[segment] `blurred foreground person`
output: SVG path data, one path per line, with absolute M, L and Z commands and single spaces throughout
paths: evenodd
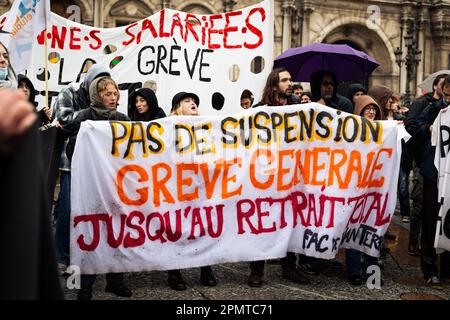
M 0 89 L 0 201 L 2 209 L 2 222 L 0 226 L 0 252 L 3 260 L 0 266 L 0 299 L 62 299 L 63 297 L 59 282 L 50 222 L 50 207 L 45 194 L 44 178 L 38 140 L 36 116 L 33 107 L 19 91 L 13 90 Z

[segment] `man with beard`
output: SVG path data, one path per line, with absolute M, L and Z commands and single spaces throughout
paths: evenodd
M 282 68 L 278 68 L 271 71 L 271 72 L 268 76 L 261 100 L 255 107 L 264 105 L 273 106 L 281 106 L 298 103 L 298 97 L 293 94 L 292 86 L 293 84 L 291 76 L 287 69 Z M 309 279 L 298 270 L 296 266 L 296 253 L 288 252 L 286 257 L 281 259 L 282 271 L 282 277 L 296 283 L 303 284 L 309 284 Z M 262 287 L 265 262 L 265 260 L 260 261 L 252 261 L 250 264 L 251 273 L 248 279 L 248 285 L 252 287 Z

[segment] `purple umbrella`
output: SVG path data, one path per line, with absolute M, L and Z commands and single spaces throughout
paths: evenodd
M 312 74 L 321 70 L 327 70 L 332 72 L 337 76 L 338 81 L 359 80 L 365 79 L 369 75 L 379 66 L 378 62 L 364 52 L 356 50 L 345 44 L 331 44 L 315 43 L 311 45 L 295 48 L 291 48 L 287 50 L 275 59 L 274 64 L 274 68 L 278 68 L 283 67 L 289 70 L 294 81 L 298 81 L 309 82 Z

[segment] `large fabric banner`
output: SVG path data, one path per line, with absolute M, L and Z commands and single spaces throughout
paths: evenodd
M 230 116 L 200 117 L 174 116 L 151 122 L 84 122 L 78 135 L 72 164 L 71 263 L 79 266 L 84 273 L 178 269 L 227 262 L 258 260 L 282 257 L 289 251 L 327 259 L 335 257 L 339 248 L 354 248 L 373 256 L 378 256 L 382 237 L 387 229 L 395 209 L 401 150 L 400 140 L 408 133 L 394 121 L 371 121 L 314 103 L 281 107 L 261 107 Z
M 245 89 L 250 90 L 256 99 L 260 98 L 267 77 L 273 66 L 273 1 L 267 0 L 237 11 L 219 14 L 201 15 L 165 9 L 147 18 L 127 26 L 115 28 L 96 28 L 79 24 L 61 17 L 55 14 L 51 14 L 48 38 L 48 57 L 44 57 L 44 39 L 43 32 L 36 40 L 33 49 L 33 58 L 27 73 L 38 91 L 37 99 L 40 106 L 44 106 L 45 87 L 44 76 L 44 60 L 49 59 L 49 83 L 50 97 L 56 96 L 63 87 L 72 82 L 81 82 L 84 78 L 85 73 L 92 63 L 104 64 L 110 71 L 113 79 L 117 81 L 121 90 L 121 96 L 118 110 L 126 114 L 129 94 L 145 85 L 155 90 L 161 107 L 169 114 L 173 96 L 180 91 L 195 92 L 200 98 L 200 114 L 207 115 L 230 114 L 240 112 L 240 96 Z
M 435 246 L 439 251 L 445 250 L 450 252 L 450 151 L 450 112 L 448 107 L 444 111 L 440 112 L 433 125 L 432 136 L 432 144 L 436 146 L 435 159 L 435 163 L 438 173 L 438 198 L 441 205 L 438 220 L 436 231 Z
M 1 29 L 4 33 L 0 31 L 0 40 L 9 50 L 11 63 L 16 73 L 20 73 L 26 70 L 31 60 L 33 45 L 38 34 L 45 30 L 47 25 L 47 18 L 50 12 L 50 4 L 49 0 L 17 0 L 13 3 L 6 20 L 2 21 L 4 17 L 0 17 Z

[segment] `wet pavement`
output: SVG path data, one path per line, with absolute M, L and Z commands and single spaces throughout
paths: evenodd
M 396 214 L 389 228 L 389 232 L 397 236 L 395 241 L 386 240 L 385 245 L 392 250 L 386 257 L 382 274 L 384 285 L 379 289 L 370 289 L 365 283 L 361 286 L 353 286 L 347 283 L 344 269 L 330 269 L 317 276 L 309 276 L 312 284 L 306 285 L 296 284 L 281 278 L 281 265 L 270 263 L 266 264 L 264 283 L 263 288 L 250 288 L 246 283 L 249 272 L 248 262 L 214 265 L 213 269 L 219 284 L 215 287 L 204 287 L 199 282 L 200 268 L 181 270 L 187 285 L 187 290 L 179 292 L 170 289 L 167 284 L 167 273 L 162 271 L 133 273 L 125 274 L 125 282 L 134 293 L 130 299 L 141 300 L 450 300 L 450 283 L 442 282 L 444 290 L 437 290 L 427 287 L 424 282 L 420 269 L 420 257 L 412 257 L 407 252 L 409 224 L 401 222 L 401 218 Z M 105 292 L 105 275 L 99 275 L 94 286 L 93 299 L 103 300 L 128 299 L 117 297 L 110 293 Z M 65 295 L 67 299 L 76 299 L 76 291 L 65 288 Z M 344 250 L 340 250 L 336 259 L 344 264 Z M 65 278 L 60 278 L 65 287 Z

